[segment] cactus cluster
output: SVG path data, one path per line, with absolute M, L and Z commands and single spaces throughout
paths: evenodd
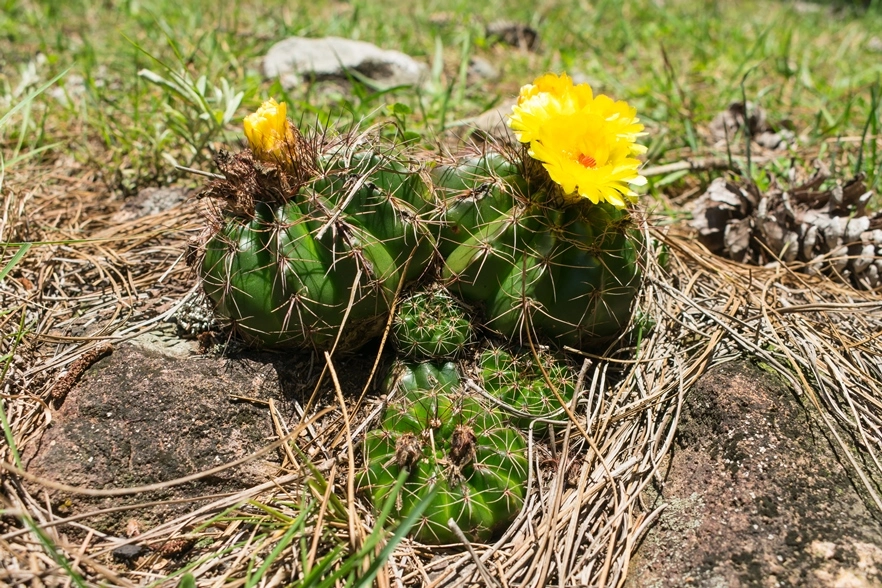
M 504 344 L 487 347 L 475 357 L 463 351 L 478 339 L 473 324 L 500 335 L 516 345 L 543 341 L 580 348 L 604 346 L 628 325 L 640 282 L 643 241 L 624 204 L 637 198 L 629 185 L 640 184 L 637 137 L 642 130 L 631 108 L 573 84 L 566 76 L 544 76 L 523 89 L 510 123 L 524 149 L 488 147 L 484 152 L 443 165 L 419 165 L 367 133 L 352 137 L 304 136 L 286 119 L 284 105 L 269 101 L 244 122 L 250 148 L 234 156 L 222 152 L 216 163 L 224 178 L 212 181 L 203 193 L 221 202 L 222 210 L 200 243 L 197 264 L 204 290 L 217 311 L 245 341 L 262 346 L 352 350 L 386 330 L 393 306 L 392 335 L 400 356 L 412 361 L 456 359 L 462 363 L 404 363 L 398 359 L 385 385 L 388 405 L 377 429 L 366 432 L 358 487 L 375 507 L 389 503 L 390 493 L 403 482 L 394 507 L 402 519 L 431 492 L 433 497 L 411 534 L 425 543 L 458 542 L 447 521 L 452 518 L 470 540 L 487 541 L 507 526 L 524 503 L 528 468 L 524 437 L 517 427 L 543 431 L 542 417 L 552 416 L 574 396 L 575 375 L 568 365 L 548 352 L 508 351 Z M 463 383 L 461 370 L 474 375 L 486 391 L 514 409 L 508 414 Z
M 499 414 L 463 390 L 457 366 L 451 362 L 442 365 L 397 363 L 385 385 L 386 393 L 393 397 L 383 417 L 381 427 L 367 433 L 364 445 L 365 468 L 358 478 L 359 489 L 370 496 L 375 505 L 383 504 L 394 487 L 402 469 L 411 471 L 397 499 L 398 516 L 402 518 L 434 487 L 439 487 L 436 498 L 423 513 L 412 534 L 419 541 L 436 544 L 459 542 L 447 523 L 452 518 L 470 541 L 486 541 L 510 522 L 519 511 L 524 501 L 528 470 L 525 442 L 519 431 L 505 425 Z

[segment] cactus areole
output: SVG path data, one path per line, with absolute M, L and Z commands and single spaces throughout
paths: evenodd
M 597 347 L 619 334 L 629 322 L 640 283 L 641 238 L 627 211 L 603 202 L 595 204 L 587 200 L 573 201 L 560 200 L 558 186 L 549 180 L 537 163 L 529 158 L 491 152 L 469 159 L 452 166 L 440 166 L 433 171 L 434 181 L 445 195 L 440 220 L 439 248 L 445 260 L 443 278 L 448 287 L 467 302 L 483 308 L 487 327 L 526 344 L 528 328 L 560 344 L 578 348 Z
M 238 334 L 250 344 L 272 347 L 301 347 L 353 349 L 382 332 L 397 290 L 422 275 L 434 254 L 434 241 L 415 213 L 423 205 L 428 188 L 418 173 L 394 156 L 374 150 L 369 144 L 343 138 L 335 141 L 307 140 L 294 131 L 288 133 L 287 144 L 251 149 L 234 156 L 222 153 L 216 162 L 225 179 L 213 181 L 204 192 L 222 201 L 224 211 L 216 223 L 216 231 L 204 241 L 199 269 L 205 292 L 215 304 L 217 313 L 230 321 Z
M 451 517 L 471 541 L 487 541 L 507 527 L 523 505 L 528 475 L 528 466 L 524 439 L 518 431 L 504 425 L 498 413 L 483 404 L 476 398 L 463 393 L 457 368 L 453 363 L 438 365 L 427 363 L 417 365 L 397 363 L 386 383 L 386 391 L 392 398 L 379 429 L 370 431 L 366 436 L 364 446 L 365 467 L 358 477 L 358 486 L 378 509 L 388 498 L 402 469 L 410 472 L 396 502 L 397 517 L 402 518 L 436 485 L 439 491 L 410 533 L 420 542 L 435 544 L 458 543 L 459 539 L 447 524 Z

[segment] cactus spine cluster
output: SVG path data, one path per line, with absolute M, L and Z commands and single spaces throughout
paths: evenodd
M 486 541 L 509 524 L 524 503 L 528 466 L 524 439 L 518 431 L 505 425 L 500 415 L 462 390 L 460 376 L 455 364 L 436 365 L 429 363 L 415 365 L 397 363 L 386 383 L 386 393 L 394 397 L 384 414 L 381 428 L 368 432 L 364 444 L 365 468 L 357 479 L 360 490 L 369 495 L 375 505 L 383 504 L 403 468 L 410 471 L 397 501 L 398 516 L 402 518 L 436 485 L 439 491 L 412 531 L 414 538 L 425 543 L 440 544 L 458 542 L 458 538 L 448 526 L 448 520 L 452 518 L 470 541 Z
M 416 212 L 424 206 L 428 188 L 419 173 L 391 152 L 377 150 L 370 141 L 356 141 L 343 137 L 332 140 L 302 137 L 283 116 L 280 121 L 288 130 L 270 147 L 251 141 L 253 148 L 234 156 L 222 153 L 216 162 L 225 179 L 213 181 L 204 192 L 223 201 L 225 210 L 203 247 L 199 268 L 205 292 L 215 304 L 218 315 L 230 321 L 238 334 L 247 342 L 272 347 L 304 347 L 352 349 L 382 332 L 397 291 L 423 274 L 434 255 L 434 241 Z

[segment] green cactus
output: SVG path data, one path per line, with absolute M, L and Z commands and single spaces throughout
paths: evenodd
M 341 331 L 338 349 L 353 349 L 382 332 L 397 290 L 422 276 L 434 255 L 434 241 L 415 211 L 424 207 L 428 188 L 418 173 L 391 155 L 378 152 L 367 144 L 341 139 L 330 143 L 298 137 L 299 144 L 290 147 L 295 153 L 285 162 L 260 161 L 249 150 L 234 156 L 222 154 L 216 162 L 225 179 L 213 181 L 204 193 L 224 200 L 226 210 L 205 242 L 198 265 L 204 288 L 220 316 L 230 321 L 238 334 L 249 343 L 264 346 L 330 348 Z
M 440 166 L 433 170 L 433 179 L 442 196 L 438 247 L 445 260 L 443 279 L 448 288 L 466 302 L 482 307 L 488 328 L 526 344 L 528 328 L 563 345 L 579 348 L 598 347 L 619 334 L 628 323 L 641 278 L 639 263 L 643 248 L 642 240 L 626 210 L 620 210 L 608 204 L 583 201 L 563 205 L 557 184 L 552 183 L 539 163 L 524 155 L 514 156 L 490 151 L 479 157 L 467 159 L 453 166 Z
M 435 288 L 428 291 L 417 292 L 403 299 L 399 303 L 393 325 L 393 333 L 399 351 L 407 357 L 419 360 L 428 359 L 452 359 L 461 355 L 462 351 L 474 341 L 474 332 L 469 319 L 462 307 L 443 289 Z
M 565 402 L 570 401 L 574 393 L 577 379 L 576 373 L 563 358 L 557 358 L 546 350 L 540 350 L 535 354 L 528 350 L 511 353 L 499 347 L 491 347 L 482 351 L 478 358 L 479 378 L 484 389 L 489 393 L 523 414 L 512 416 L 512 422 L 522 428 L 527 428 L 538 417 L 546 417 L 560 410 L 561 406 L 559 399 L 551 390 L 549 384 L 553 385 L 555 390 Z M 533 429 L 540 434 L 548 428 L 544 423 L 538 420 Z M 557 415 L 557 419 L 565 419 L 566 415 Z
M 439 491 L 411 532 L 420 542 L 438 544 L 460 542 L 448 525 L 448 520 L 452 518 L 471 541 L 486 541 L 505 528 L 523 505 L 527 486 L 528 466 L 524 439 L 519 432 L 504 425 L 499 414 L 462 390 L 460 376 L 453 362 L 438 366 L 428 363 L 416 365 L 397 363 L 386 383 L 386 392 L 393 398 L 384 415 L 381 428 L 367 433 L 364 444 L 365 469 L 358 476 L 358 486 L 378 509 L 395 485 L 402 468 L 410 469 L 410 473 L 397 501 L 397 516 L 402 519 L 436 485 Z

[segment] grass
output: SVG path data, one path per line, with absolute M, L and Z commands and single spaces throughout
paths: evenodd
M 59 175 L 96 178 L 104 185 L 107 207 L 147 186 L 201 184 L 175 167 L 181 165 L 212 171 L 211 159 L 220 147 L 241 144 L 241 118 L 269 96 L 289 102 L 289 111 L 304 124 L 345 128 L 384 121 L 404 138 L 433 151 L 453 124 L 499 104 L 543 71 L 564 71 L 591 83 L 596 90 L 633 103 L 647 127 L 648 165 L 730 155 L 711 147 L 705 133 L 708 123 L 731 102 L 747 98 L 765 109 L 771 121 L 794 128 L 798 140 L 789 150 L 774 154 L 748 172 L 760 186 L 768 173 L 785 177 L 794 161 L 803 167 L 819 156 L 840 176 L 866 172 L 871 187 L 878 187 L 882 171 L 879 129 L 882 88 L 882 2 L 734 2 L 683 0 L 511 1 L 379 2 L 296 2 L 240 0 L 220 7 L 216 2 L 156 0 L 0 0 L 0 288 L 27 263 L 68 256 L 64 246 L 102 247 L 101 242 L 79 238 L 89 225 L 72 223 L 62 238 L 35 239 L 47 226 L 31 226 L 15 215 L 36 183 L 64 187 Z M 297 557 L 303 580 L 351 586 L 369 582 L 413 521 L 405 521 L 395 532 L 384 530 L 382 517 L 357 550 L 336 533 L 317 534 L 314 521 L 328 516 L 344 527 L 352 515 L 340 500 L 319 501 L 331 491 L 315 470 L 308 494 L 299 502 L 281 496 L 236 506 L 223 516 L 247 522 L 255 531 L 249 541 L 228 546 L 204 545 L 205 558 L 165 579 L 194 585 L 192 570 L 227 548 L 245 553 L 241 583 L 256 586 L 286 557 Z M 288 90 L 260 74 L 260 58 L 274 42 L 291 35 L 331 35 L 364 40 L 404 52 L 427 64 L 431 75 L 423 87 L 378 91 L 355 79 L 347 92 L 312 83 Z M 0 309 L 0 381 L 2 385 L 29 332 L 41 325 L 27 304 Z M 540 50 L 528 52 L 492 43 L 483 25 L 501 18 L 525 22 L 540 32 Z M 651 178 L 650 191 L 673 216 L 683 215 L 665 199 L 708 182 L 715 172 L 679 170 Z M 44 553 L 78 586 L 84 582 L 56 541 L 27 518 Z M 19 439 L 11 414 L 0 403 L 0 425 L 13 462 L 20 465 Z M 502 72 L 498 80 L 470 80 L 467 67 L 472 57 L 486 58 Z M 731 153 L 744 154 L 743 136 L 730 144 Z
M 390 117 L 386 104 L 402 103 L 411 110 L 407 126 L 430 146 L 450 122 L 476 114 L 508 96 L 543 70 L 564 70 L 592 82 L 597 90 L 631 101 L 649 127 L 649 162 L 660 163 L 703 151 L 700 129 L 743 92 L 767 110 L 772 121 L 790 121 L 806 146 L 830 140 L 852 168 L 860 167 L 875 181 L 880 163 L 875 132 L 879 125 L 878 93 L 882 63 L 878 58 L 881 11 L 844 3 L 642 1 L 627 3 L 605 0 L 590 4 L 573 1 L 535 3 L 490 1 L 476 8 L 468 2 L 438 2 L 385 8 L 374 2 L 328 3 L 236 2 L 222 10 L 209 2 L 117 1 L 109 11 L 106 3 L 78 0 L 71 2 L 8 2 L 0 21 L 0 53 L 5 61 L 0 78 L 0 103 L 14 104 L 27 90 L 70 68 L 59 87 L 33 103 L 28 119 L 5 130 L 5 144 L 51 158 L 63 152 L 102 172 L 109 186 L 124 193 L 181 179 L 173 164 L 205 166 L 218 145 L 238 142 L 238 120 L 269 94 L 287 100 L 306 121 L 344 126 Z M 339 35 L 402 50 L 432 66 L 432 78 L 423 89 L 404 88 L 380 95 L 362 87 L 344 95 L 309 84 L 286 92 L 260 75 L 260 58 L 273 42 L 290 35 Z M 482 25 L 503 17 L 534 25 L 541 35 L 541 50 L 533 54 L 491 44 Z M 499 81 L 469 84 L 464 72 L 471 56 L 481 56 L 496 64 L 503 73 Z M 437 13 L 447 13 L 441 25 Z

